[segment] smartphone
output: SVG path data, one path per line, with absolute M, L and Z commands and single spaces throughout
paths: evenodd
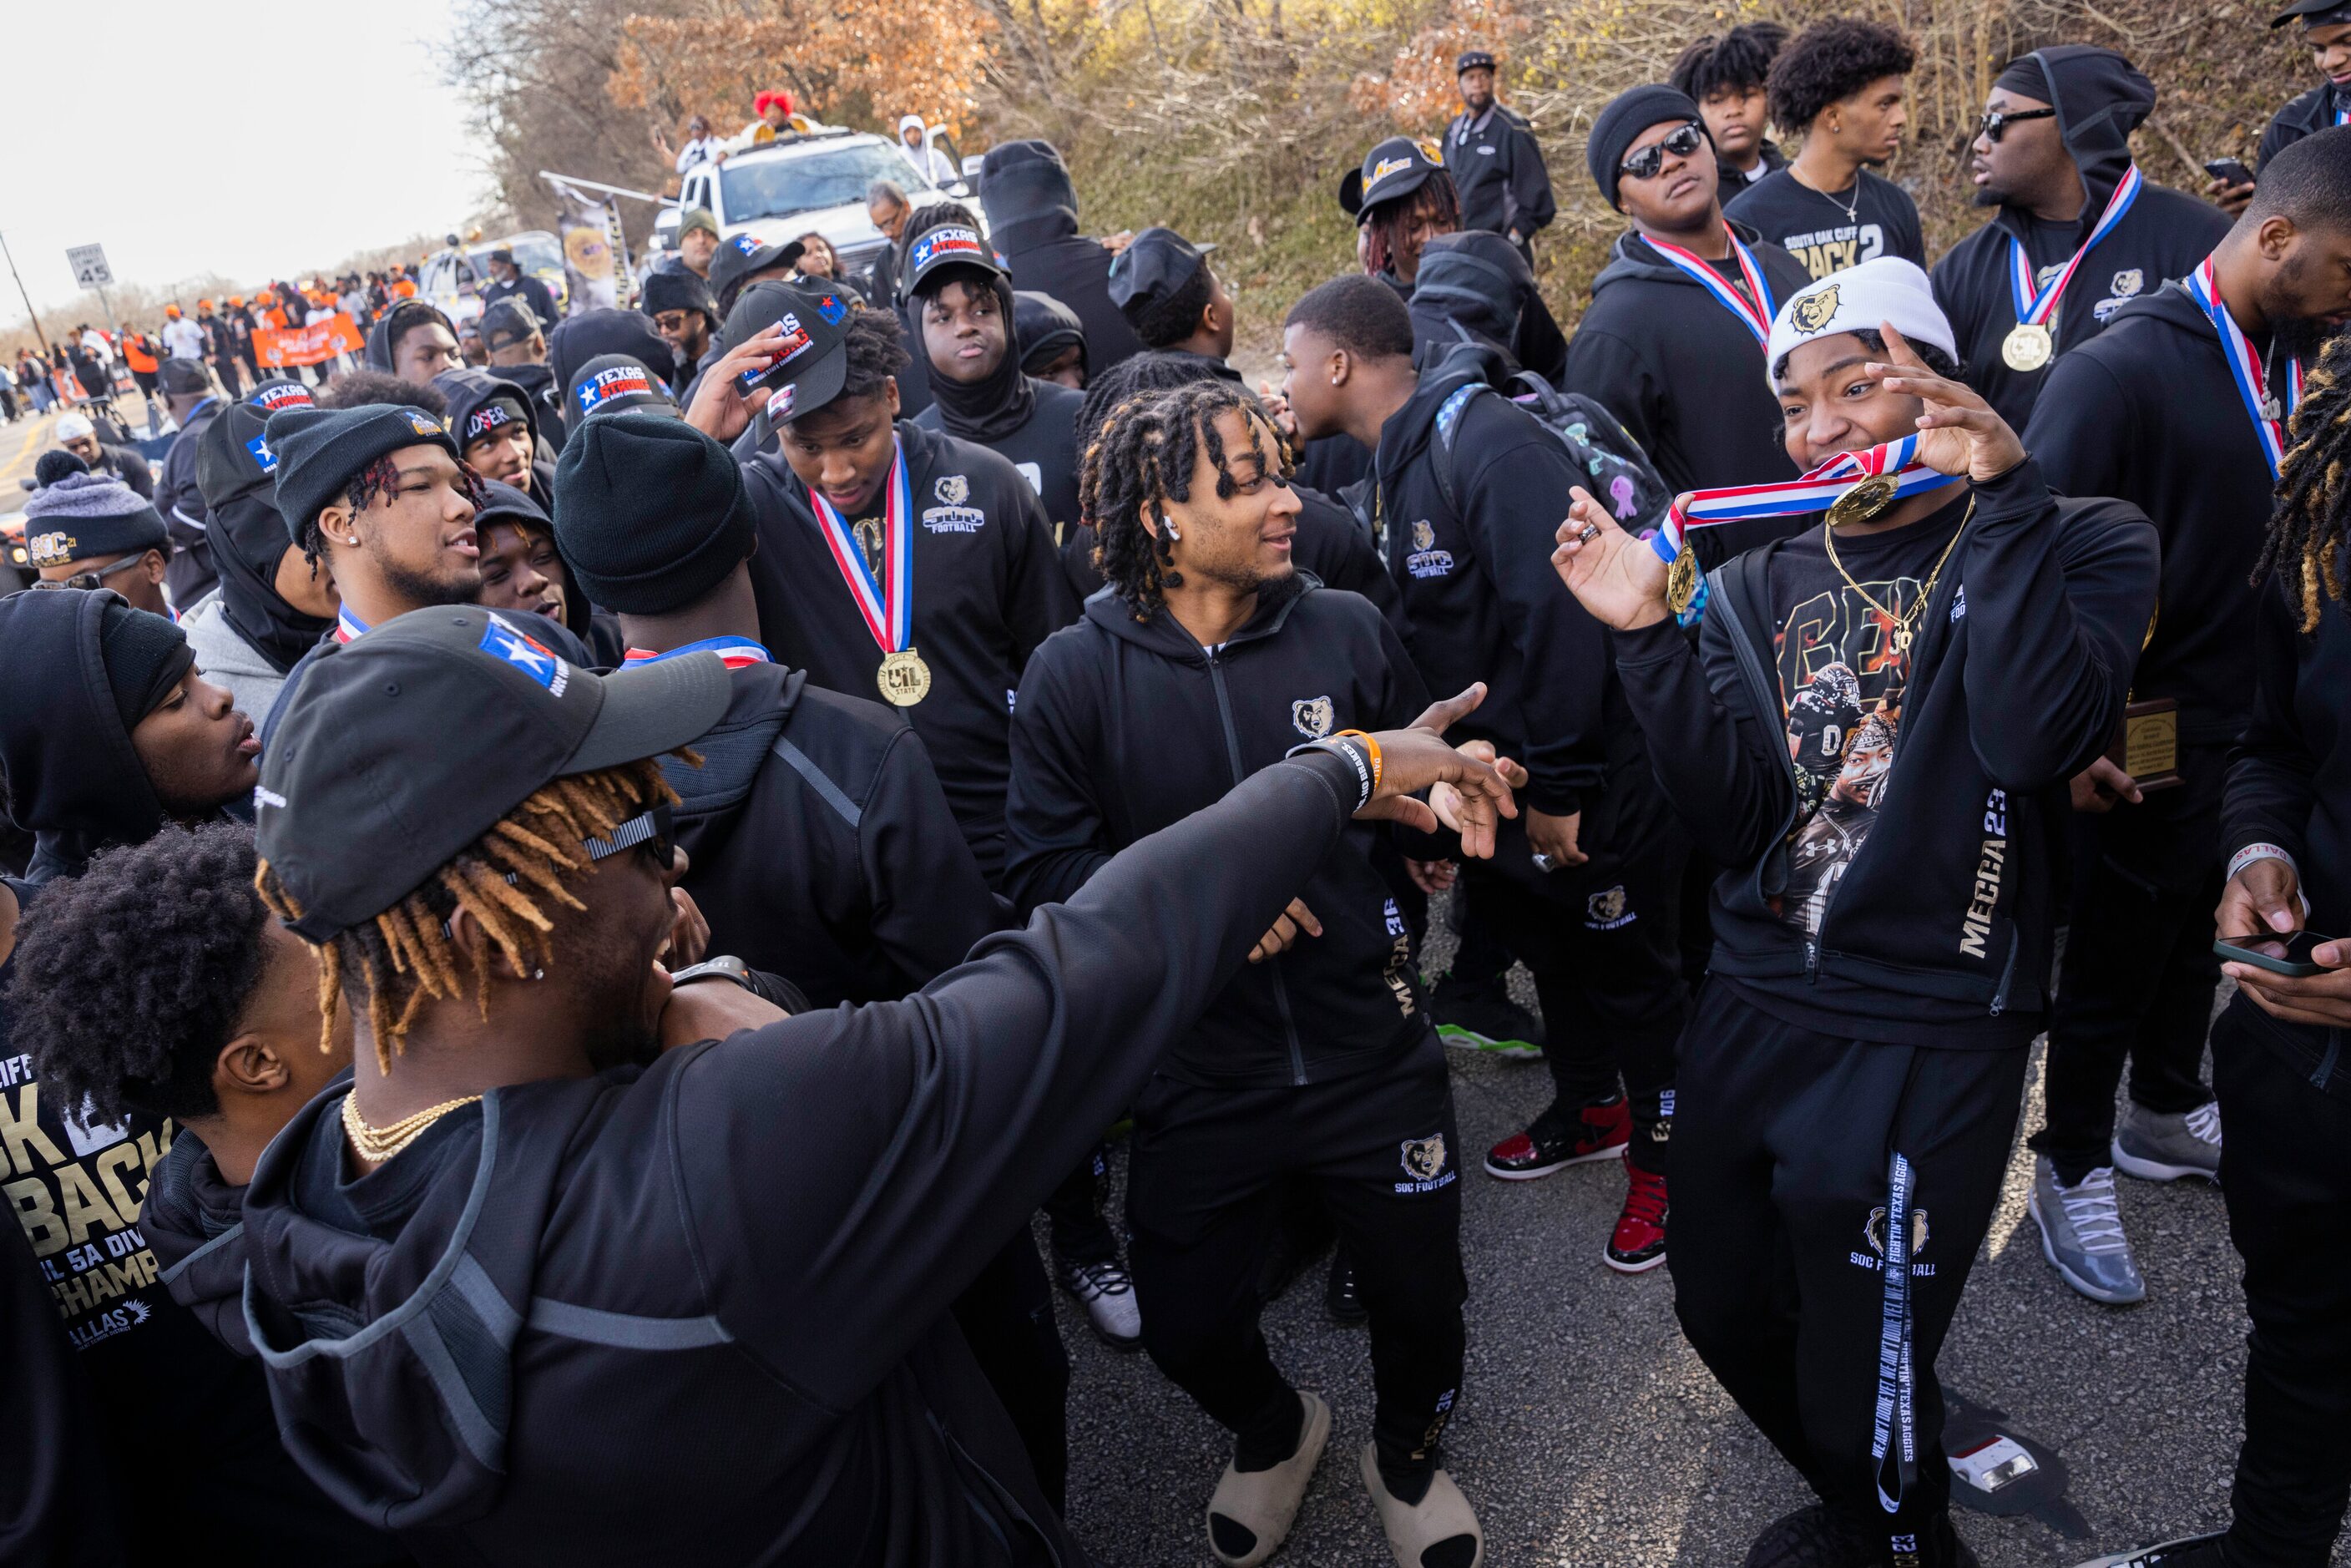
M 2207 173 L 2231 186 L 2254 183 L 2254 173 L 2241 161 L 2232 158 L 2207 161 L 2203 166 Z
M 2293 977 L 2311 977 L 2327 972 L 2326 967 L 2312 960 L 2312 951 L 2316 947 L 2335 939 L 2308 930 L 2286 934 L 2257 934 L 2220 938 L 2215 943 L 2215 952 L 2225 959 L 2246 963 L 2273 973 Z

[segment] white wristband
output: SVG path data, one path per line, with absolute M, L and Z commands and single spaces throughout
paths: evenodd
M 2274 859 L 2283 861 L 2299 881 L 2298 868 L 2292 856 L 2281 847 L 2266 842 L 2258 842 L 2245 846 L 2237 852 L 2228 863 L 2226 877 L 2232 880 L 2247 867 L 2262 860 Z

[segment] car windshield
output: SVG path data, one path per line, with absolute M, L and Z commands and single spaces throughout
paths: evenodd
M 444 253 L 431 258 L 424 276 L 423 291 L 429 294 L 449 293 L 474 287 L 480 281 L 480 275 L 468 258 Z
M 912 173 L 905 160 L 889 148 L 869 142 L 792 157 L 728 162 L 719 170 L 726 220 L 729 225 L 840 206 L 863 204 L 868 185 L 883 177 L 905 183 Z
M 526 273 L 561 272 L 563 266 L 563 256 L 559 245 L 545 234 L 527 234 L 507 242 L 519 266 Z

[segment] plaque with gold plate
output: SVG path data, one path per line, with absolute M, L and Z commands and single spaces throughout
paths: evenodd
M 2172 698 L 2137 699 L 2127 695 L 2125 713 L 2106 754 L 2108 759 L 2128 775 L 2143 792 L 2176 787 L 2183 781 L 2178 770 L 2178 702 Z M 2150 643 L 2159 619 L 2159 605 L 2142 640 L 2142 653 Z

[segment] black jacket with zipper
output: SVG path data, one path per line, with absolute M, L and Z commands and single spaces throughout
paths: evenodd
M 1036 494 L 1008 460 L 985 448 L 900 420 L 896 427 L 908 467 L 913 532 L 912 644 L 932 672 L 932 689 L 904 715 L 921 737 L 983 873 L 993 879 L 1001 869 L 1008 733 L 1020 673 L 1039 643 L 1076 617 L 1076 607 Z M 882 652 L 853 601 L 810 506 L 808 488 L 772 451 L 743 465 L 759 545 L 750 565 L 764 643 L 780 662 L 806 672 L 810 684 L 855 697 L 876 697 Z
M 1026 671 L 1013 729 L 1013 775 L 1008 810 L 1008 888 L 1024 910 L 1069 898 L 1119 851 L 1212 803 L 1299 745 L 1350 728 L 1374 732 L 1408 725 L 1426 705 L 1426 694 L 1392 628 L 1359 596 L 1325 591 L 1311 575 L 1297 574 L 1263 591 L 1249 622 L 1216 650 L 1203 649 L 1165 610 L 1137 622 L 1130 604 L 1107 591 L 1089 600 L 1081 622 L 1047 640 Z M 1429 1030 L 1402 916 L 1371 855 L 1374 827 L 1353 825 L 1298 894 L 1323 926 L 1321 936 L 1301 936 L 1289 950 L 1235 974 L 1171 1053 L 1161 1071 L 1188 1084 L 1236 1088 L 1298 1086 L 1371 1070 L 1418 1041 Z
M 1543 154 L 1526 118 L 1497 102 L 1481 117 L 1465 110 L 1449 123 L 1443 138 L 1444 164 L 1458 188 L 1461 226 L 1506 235 L 1514 230 L 1526 241 L 1556 217 L 1556 204 Z
M 2031 458 L 1974 492 L 1976 509 L 1921 615 L 1892 761 L 1873 826 L 1809 941 L 1768 904 L 1788 881 L 1790 839 L 1798 807 L 1772 642 L 1781 618 L 1769 596 L 1771 546 L 1745 553 L 1709 574 L 1709 606 L 1696 651 L 1671 618 L 1615 637 L 1616 665 L 1648 740 L 1658 779 L 1701 851 L 1727 868 L 1713 888 L 1714 972 L 1801 1005 L 1821 977 L 1886 992 L 1891 1013 L 1904 998 L 1999 1016 L 2044 1011 L 2054 920 L 2048 829 L 2068 809 L 2067 780 L 2106 747 L 2120 715 L 2133 659 L 2154 599 L 2158 544 L 2137 509 L 2114 500 L 2053 497 Z M 2035 1029 L 2028 1019 L 2003 1043 L 2024 1044 Z
M 719 723 L 695 742 L 701 768 L 665 757 L 663 769 L 678 790 L 677 842 L 691 857 L 684 885 L 711 925 L 711 950 L 792 979 L 816 1007 L 900 998 L 960 961 L 979 939 L 1007 923 L 1008 910 L 987 890 L 918 737 L 898 714 L 880 704 L 810 686 L 803 673 L 759 663 L 731 671 L 732 700 Z
M 2351 934 L 2351 747 L 2344 732 L 2351 685 L 2351 614 L 2340 601 L 2322 596 L 2318 626 L 2307 635 L 2300 631 L 2300 611 L 2273 575 L 2259 590 L 2254 628 L 2255 681 L 2247 724 L 2231 756 L 2222 805 L 2222 852 L 2231 858 L 2248 846 L 2265 842 L 2285 851 L 2296 865 L 2299 890 L 2309 904 L 2304 926 L 2325 934 Z M 2321 1091 L 2351 1099 L 2351 1071 L 2341 1061 L 2344 1031 L 2280 1020 L 2254 1007 L 2241 991 L 2231 1005 L 2254 1033 L 2295 1062 Z
M 1336 844 L 1361 794 L 1346 760 L 1320 753 L 1263 769 L 1212 807 L 1126 851 L 1067 903 L 1040 909 L 1025 930 L 987 937 L 968 960 L 905 1000 L 832 1009 L 664 1052 L 649 1066 L 500 1087 L 439 1121 L 394 1161 L 357 1181 L 343 1181 L 340 1090 L 313 1100 L 269 1145 L 245 1196 L 245 1312 L 289 1448 L 330 1496 L 369 1522 L 393 1529 L 426 1564 L 720 1563 L 818 1568 L 1082 1568 L 1084 1553 L 1039 1492 L 1019 1441 L 946 1310 L 1126 1104 Z
M 2011 282 L 2011 241 L 2022 241 L 2038 275 L 2063 266 L 2099 221 L 2108 200 L 2132 163 L 2129 134 L 2155 100 L 2152 85 L 2113 51 L 2081 45 L 2033 51 L 2051 84 L 2063 143 L 2078 171 L 2086 198 L 2064 251 L 2035 254 L 2035 229 L 2028 209 L 2003 204 L 1991 221 L 1952 247 L 1932 268 L 1933 291 L 1954 329 L 1967 381 L 2015 430 L 2023 431 L 2050 369 L 2015 371 L 2002 359 L 2002 343 L 2018 320 Z M 2059 355 L 2096 335 L 2122 305 L 2193 270 L 2227 233 L 2231 222 L 2217 207 L 2148 180 L 2124 218 L 2084 258 L 2061 299 L 2052 324 Z
M 1549 560 L 1574 486 L 1584 479 L 1564 445 L 1529 413 L 1486 384 L 1499 356 L 1480 345 L 1462 344 L 1420 378 L 1416 393 L 1383 427 L 1372 477 L 1360 505 L 1373 508 L 1389 569 L 1401 590 L 1408 650 L 1429 689 L 1448 696 L 1480 680 L 1488 684 L 1486 699 L 1453 731 L 1457 739 L 1484 738 L 1530 770 L 1521 802 L 1555 816 L 1583 811 L 1613 788 L 1637 787 L 1638 769 L 1612 756 L 1612 739 L 1633 727 L 1607 656 L 1608 632 L 1563 590 Z M 1440 423 L 1451 427 L 1450 451 L 1440 438 Z
M 2316 86 L 2294 99 L 2279 110 L 2266 128 L 2259 145 L 2255 172 L 2257 175 L 2277 153 L 2309 135 L 2334 126 L 2338 108 L 2351 110 L 2351 89 L 2338 89 L 2330 81 L 2322 81 Z

